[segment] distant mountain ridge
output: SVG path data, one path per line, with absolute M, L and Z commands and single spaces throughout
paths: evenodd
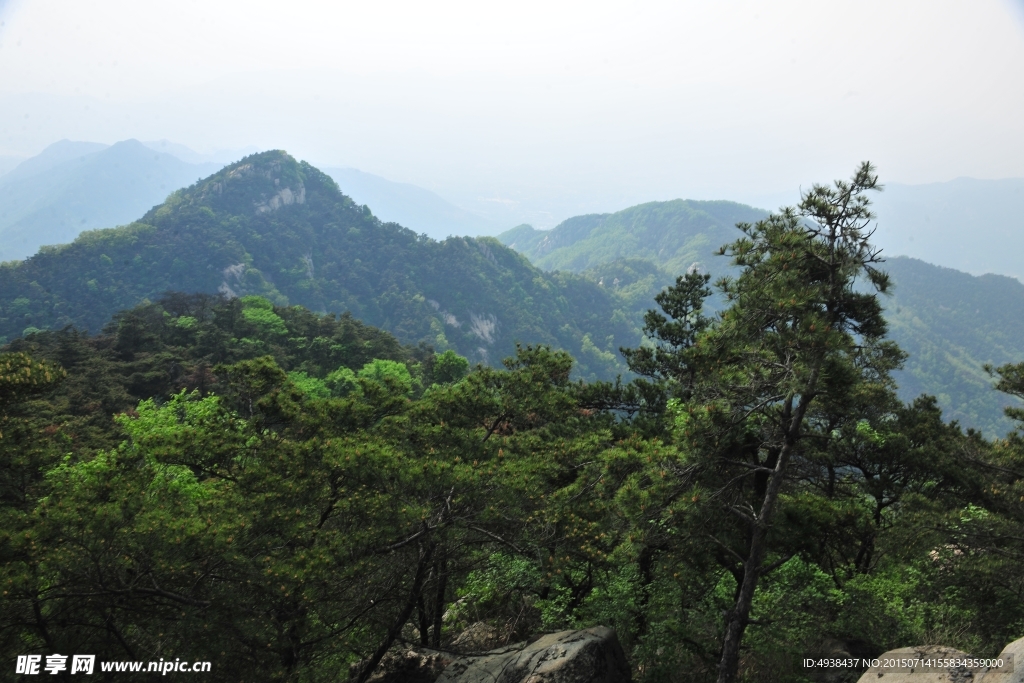
M 637 343 L 636 322 L 623 318 L 616 294 L 584 277 L 567 274 L 547 275 L 495 239 L 451 238 L 439 243 L 393 223 L 385 223 L 341 193 L 331 177 L 278 151 L 252 155 L 172 195 L 137 221 L 120 228 L 85 232 L 69 245 L 44 249 L 28 260 L 0 265 L 0 337 L 12 338 L 39 329 L 72 325 L 97 331 L 118 311 L 158 297 L 168 290 L 235 295 L 260 294 L 281 305 L 300 304 L 316 312 L 352 312 L 358 319 L 390 331 L 407 343 L 427 342 L 438 349 L 452 348 L 476 362 L 494 362 L 513 354 L 516 343 L 544 343 L 568 350 L 578 358 L 582 377 L 610 377 L 624 368 L 617 347 Z
M 0 177 L 0 185 L 29 178 L 71 161 L 82 158 L 90 154 L 107 149 L 109 145 L 91 142 L 75 141 L 64 139 L 50 145 L 39 154 L 23 161 L 8 173 Z
M 988 435 L 1004 435 L 1013 424 L 1001 414 L 1004 406 L 1016 403 L 1011 397 L 995 392 L 983 365 L 1024 361 L 1024 284 L 1012 278 L 998 275 L 974 276 L 907 257 L 895 257 L 884 264 L 894 283 L 892 296 L 882 298 L 893 339 L 910 354 L 904 370 L 896 373 L 902 399 L 910 400 L 922 393 L 936 394 L 947 418 L 984 430 Z M 728 202 L 677 201 L 647 203 L 612 214 L 597 214 L 572 217 L 548 232 L 521 225 L 498 236 L 500 241 L 521 252 L 544 269 L 564 269 L 584 275 L 614 291 L 635 316 L 641 310 L 654 307 L 653 295 L 695 264 L 718 276 L 726 274 L 729 262 L 715 253 L 719 247 L 740 237 L 732 222 L 753 222 L 767 215 L 766 211 Z M 883 243 L 888 224 L 882 224 L 878 241 Z
M 520 226 L 497 236 L 500 241 L 522 253 L 543 269 L 579 272 L 623 258 L 641 258 L 651 260 L 668 272 L 683 272 L 696 262 L 707 262 L 711 251 L 736 237 L 735 223 L 755 221 L 767 215 L 764 211 L 730 201 L 700 201 L 679 199 L 665 202 L 651 202 L 628 208 L 612 214 L 593 214 L 570 218 L 548 231 L 539 231 L 526 226 Z
M 328 175 L 279 151 L 253 155 L 167 197 L 163 204 L 143 206 L 122 229 L 87 231 L 65 246 L 45 248 L 28 260 L 0 265 L 0 343 L 31 331 L 71 324 L 98 331 L 115 312 L 158 297 L 168 290 L 260 294 L 280 304 L 300 304 L 318 312 L 351 312 L 358 318 L 396 334 L 403 342 L 452 348 L 478 362 L 493 363 L 512 353 L 516 342 L 550 344 L 574 353 L 584 378 L 611 378 L 625 369 L 617 348 L 639 344 L 641 312 L 653 306 L 653 295 L 693 265 L 722 276 L 730 267 L 715 251 L 738 236 L 734 223 L 761 219 L 767 212 L 732 202 L 681 200 L 645 203 L 616 213 L 574 216 L 548 232 L 521 225 L 494 238 L 454 238 L 437 241 L 375 216 L 367 204 L 345 196 Z M 893 338 L 912 355 L 899 379 L 905 400 L 924 392 L 937 395 L 947 416 L 997 436 L 1010 428 L 1000 412 L 1007 398 L 993 391 L 982 365 L 1024 360 L 1023 285 L 1008 277 L 969 275 L 911 259 L 892 258 L 886 266 L 895 281 L 894 297 L 884 300 Z M 115 172 L 117 157 L 176 165 L 140 143 L 130 141 L 66 160 L 76 149 L 59 147 L 0 187 L 0 213 L 37 217 L 36 238 L 58 223 L 31 201 L 33 184 L 46 181 L 69 197 L 101 198 L 126 187 Z M 108 164 L 106 174 L 82 172 L 98 160 Z M 0 219 L 0 247 L 8 247 L 4 223 Z M 66 186 L 50 181 L 68 177 Z
M 109 146 L 93 143 L 62 141 L 51 146 L 41 154 L 24 162 L 0 180 L 0 261 L 28 258 L 42 246 L 71 242 L 84 230 L 122 225 L 129 222 L 163 200 L 173 191 L 217 169 L 218 163 L 188 164 L 171 155 L 157 152 L 134 140 L 128 140 Z

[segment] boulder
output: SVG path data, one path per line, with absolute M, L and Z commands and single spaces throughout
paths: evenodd
M 461 654 L 478 653 L 491 650 L 505 644 L 507 640 L 498 629 L 484 622 L 477 622 L 470 625 L 451 642 L 448 649 Z
M 1014 641 L 1005 647 L 998 657 L 1007 663 L 1004 670 L 991 669 L 984 673 L 978 678 L 977 683 L 1024 683 L 1024 638 Z M 1012 666 L 1008 665 L 1012 656 Z
M 437 683 L 629 683 L 630 671 L 614 630 L 606 627 L 595 627 L 591 629 L 568 631 L 544 635 L 529 641 L 491 650 L 480 654 L 459 657 L 444 670 Z
M 879 656 L 881 666 L 869 668 L 860 678 L 858 683 L 978 683 L 984 671 L 980 669 L 969 669 L 962 667 L 938 670 L 926 670 L 906 668 L 894 669 L 885 667 L 884 662 L 888 659 L 924 659 L 935 658 L 950 659 L 971 657 L 970 655 L 950 647 L 931 645 L 925 646 L 907 647 L 889 651 Z
M 367 681 L 367 683 L 433 683 L 439 676 L 454 660 L 454 655 L 422 647 L 405 645 L 396 645 L 387 652 Z M 349 677 L 353 679 L 357 674 L 363 662 L 351 665 Z

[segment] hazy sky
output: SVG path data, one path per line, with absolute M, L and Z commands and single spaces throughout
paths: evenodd
M 170 139 L 203 151 L 250 146 L 281 148 L 320 165 L 347 165 L 436 190 L 463 203 L 519 203 L 542 216 L 621 208 L 637 201 L 678 197 L 752 199 L 849 174 L 859 160 L 871 159 L 889 182 L 923 183 L 960 177 L 1024 177 L 1024 0 L 673 2 L 289 2 L 0 0 L 0 155 L 31 155 L 60 138 L 113 142 L 124 138 Z

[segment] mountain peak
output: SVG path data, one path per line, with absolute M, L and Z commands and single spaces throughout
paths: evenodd
M 161 217 L 184 204 L 208 207 L 214 211 L 241 215 L 273 212 L 285 206 L 305 203 L 308 179 L 313 175 L 319 181 L 335 185 L 326 176 L 307 164 L 300 162 L 283 150 L 273 150 L 253 154 L 225 167 L 218 172 L 171 196 L 164 205 L 157 207 L 142 219 L 147 222 Z

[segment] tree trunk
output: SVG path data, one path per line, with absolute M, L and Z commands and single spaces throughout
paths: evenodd
M 437 585 L 434 604 L 433 622 L 432 645 L 435 647 L 440 647 L 441 643 L 443 623 L 446 601 L 446 591 L 448 576 L 446 558 L 442 556 L 442 558 L 437 565 Z
M 766 540 L 774 517 L 775 507 L 784 479 L 787 466 L 798 437 L 805 413 L 814 395 L 818 373 L 815 368 L 806 388 L 808 392 L 801 395 L 797 408 L 789 421 L 783 446 L 779 454 L 766 489 L 761 509 L 752 523 L 750 544 L 743 569 L 743 581 L 734 607 L 726 614 L 726 628 L 717 683 L 734 683 L 737 676 L 741 643 L 750 615 L 754 595 L 766 552 Z
M 417 599 L 418 619 L 418 626 L 420 637 L 420 644 L 423 646 L 429 646 L 429 622 L 423 597 L 421 592 Z
M 365 683 L 393 643 L 410 617 L 417 604 L 434 548 L 433 543 L 428 540 L 426 547 L 421 551 L 416 573 L 410 595 L 398 616 L 388 631 L 385 638 L 362 668 L 354 683 Z

